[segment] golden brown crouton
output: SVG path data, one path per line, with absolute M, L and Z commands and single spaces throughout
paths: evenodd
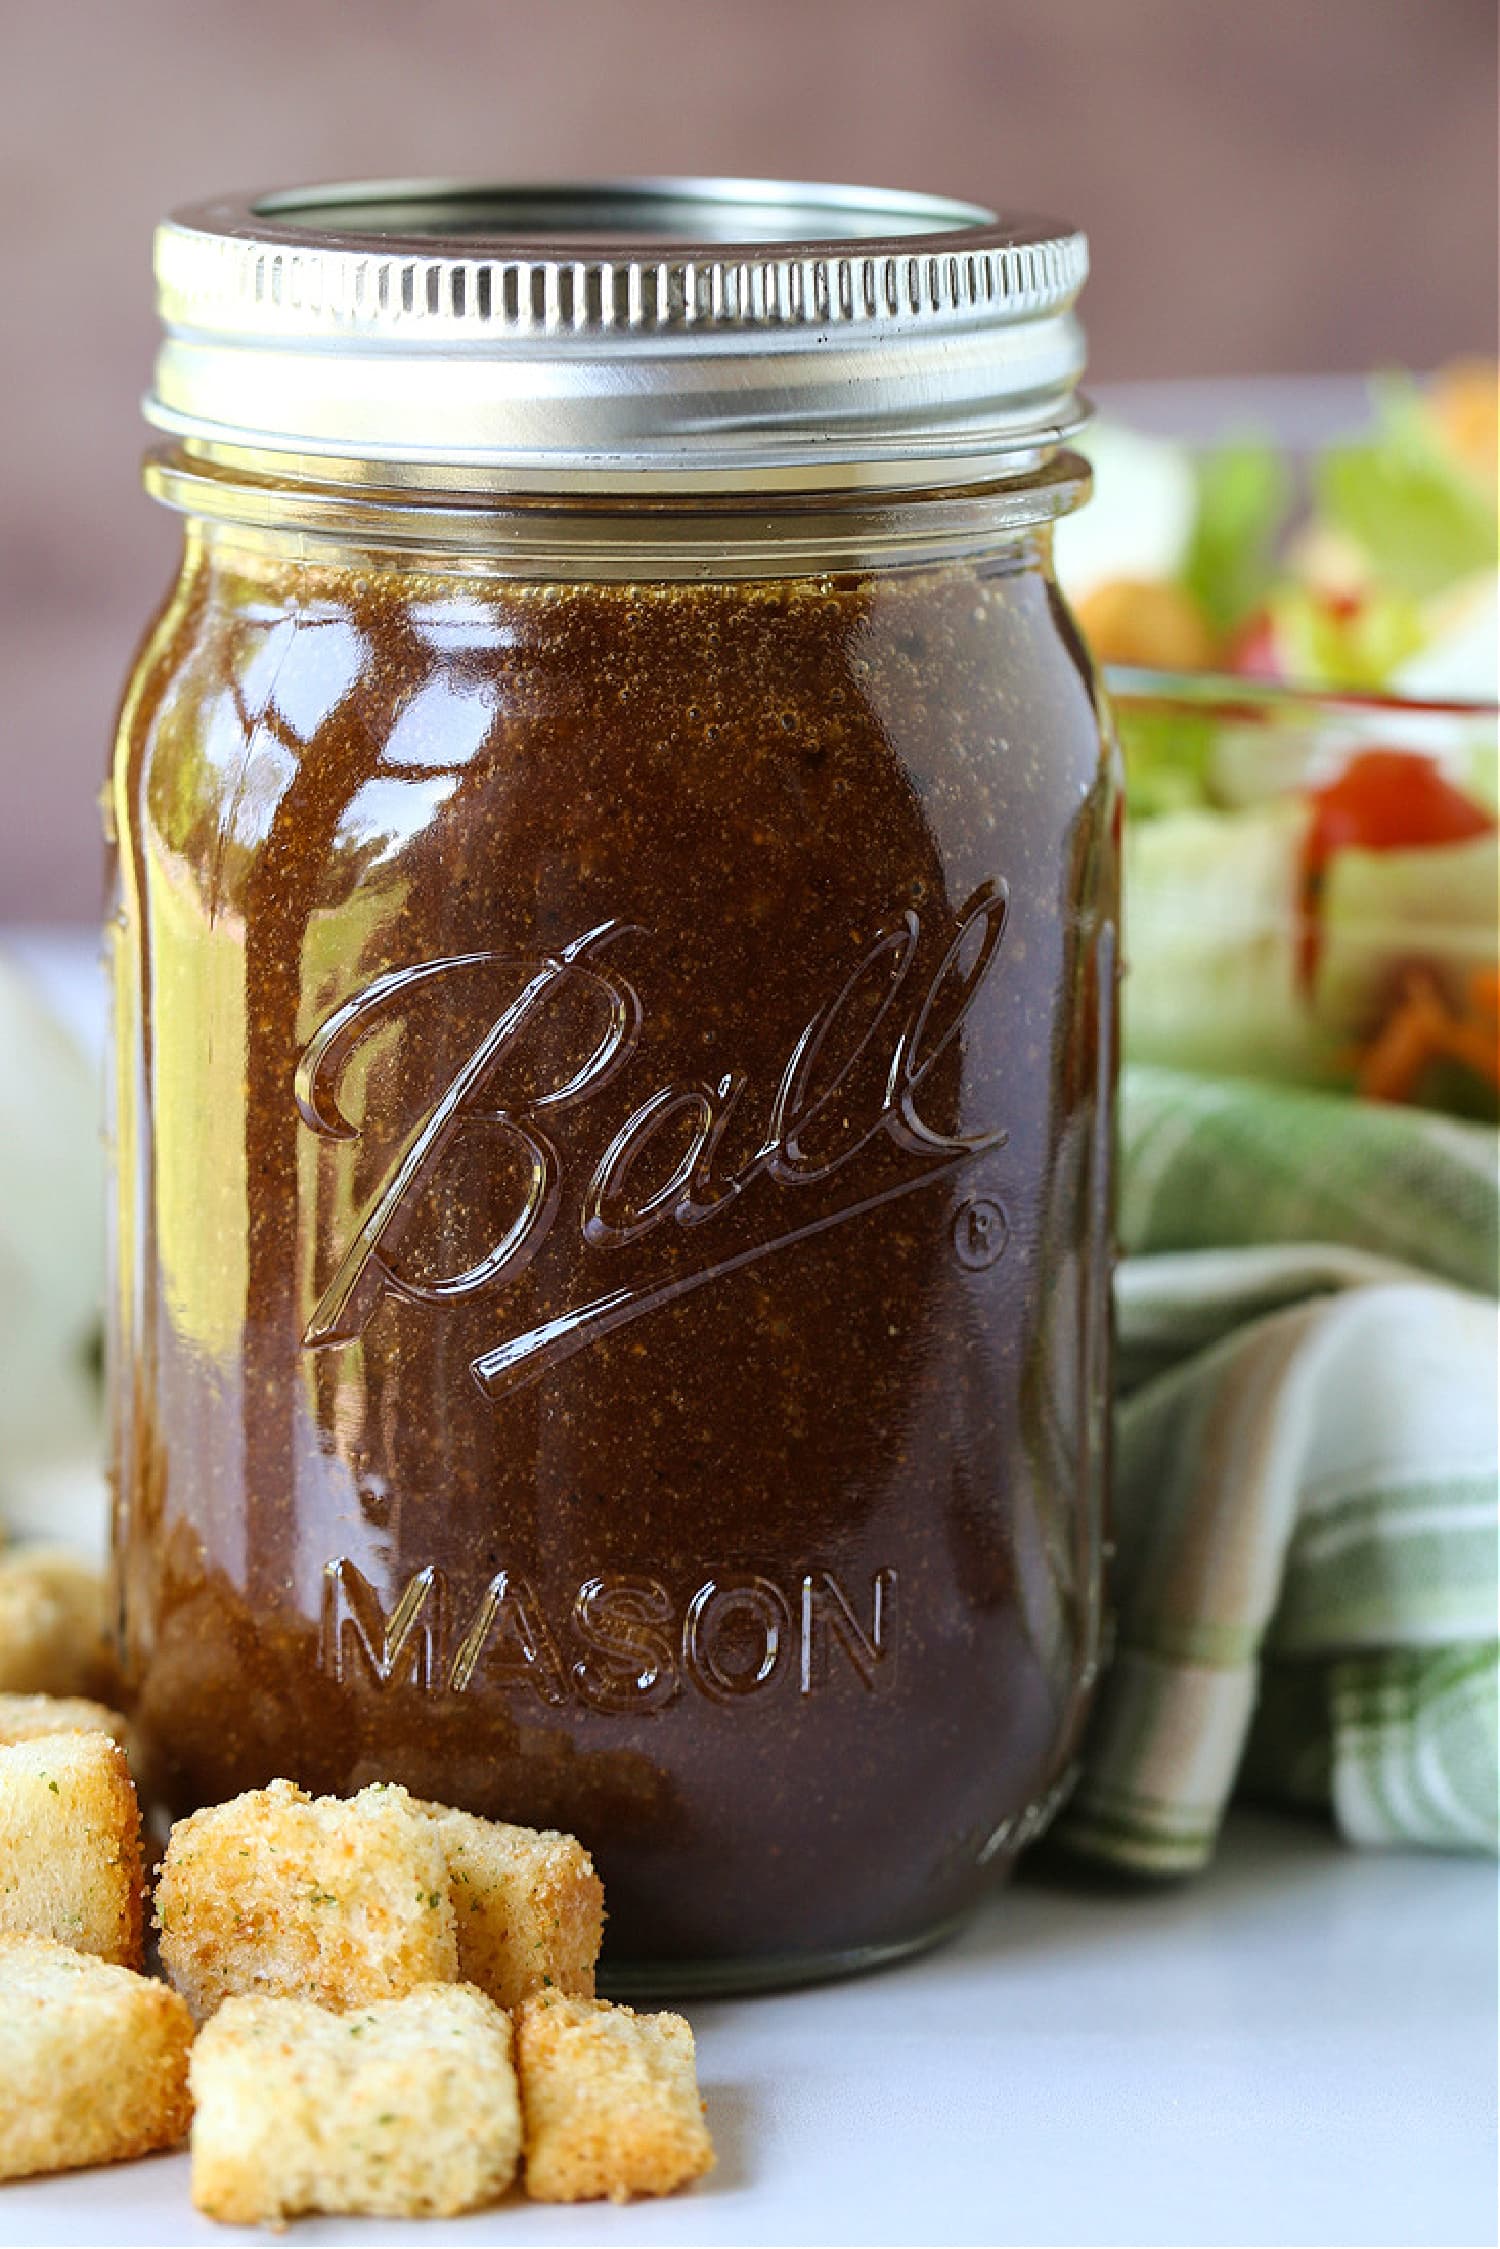
M 438 1831 L 401 1788 L 372 1786 L 351 1799 L 312 1798 L 291 1783 L 281 1781 L 180 1821 L 173 1827 L 157 1887 L 156 1916 L 163 1967 L 200 2022 L 232 1994 L 297 1995 L 337 2010 L 400 1996 L 420 1984 L 456 1980 L 458 1960 L 446 1862 Z
M 91 1695 L 100 1691 L 109 1674 L 104 1628 L 105 1604 L 102 1576 L 72 1552 L 56 1548 L 19 1546 L 0 1555 L 0 1692 L 64 1696 Z
M 401 1998 L 338 2015 L 299 1999 L 231 1998 L 202 2032 L 193 2055 L 192 2193 L 197 2209 L 223 2222 L 276 2224 L 304 2211 L 403 2217 L 453 2215 L 497 2200 L 514 2177 L 520 2150 L 521 2126 L 509 2019 L 482 1994 L 467 1985 L 429 1985 Z
M 603 1890 L 587 1852 L 572 1836 L 493 1822 L 435 1805 L 418 1805 L 437 1825 L 446 1854 L 456 1920 L 459 1973 L 503 2007 L 514 2008 L 533 1992 L 554 1987 L 572 1996 L 592 1997 L 604 1922 Z
M 697 2088 L 693 2032 L 677 2014 L 638 2015 L 627 2008 L 547 1992 L 527 2000 L 517 2013 L 517 2057 L 523 2107 L 527 2192 L 533 2199 L 562 2202 L 605 2197 L 613 2201 L 667 2193 L 710 2170 L 715 2159 Z
M 71 1732 L 39 1736 L 0 1748 L 0 1934 L 47 1937 L 130 1969 L 141 1966 L 143 1930 L 141 1826 L 137 1799 L 123 1751 L 103 1732 Z
M 51 1733 L 80 1731 L 106 1733 L 123 1747 L 127 1746 L 128 1723 L 122 1714 L 101 1703 L 80 1697 L 59 1697 L 42 1693 L 30 1694 L 0 1693 L 0 1747 Z
M 1175 581 L 1116 579 L 1098 584 L 1075 605 L 1080 625 L 1098 662 L 1187 670 L 1209 667 L 1219 654 L 1211 625 L 1195 598 Z
M 190 2014 L 181 1999 L 163 1985 L 44 1938 L 0 1936 L 0 2179 L 127 2159 L 172 2145 L 182 2137 L 189 2123 L 188 2057 L 193 2035 Z

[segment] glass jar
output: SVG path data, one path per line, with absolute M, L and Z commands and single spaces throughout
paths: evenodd
M 163 318 L 148 486 L 186 516 L 184 563 L 128 687 L 116 752 L 114 1470 L 122 1658 L 157 1797 L 174 1814 L 283 1774 L 326 1792 L 384 1779 L 488 1815 L 577 1831 L 605 1877 L 614 1986 L 729 1988 L 831 1973 L 928 1942 L 972 1906 L 1060 1797 L 1097 1670 L 1107 1394 L 1119 784 L 1086 658 L 1051 576 L 1049 523 L 1086 489 L 1061 441 L 1075 415 L 1081 239 L 955 206 L 851 191 L 669 183 L 609 190 L 354 189 L 181 214 L 157 238 Z

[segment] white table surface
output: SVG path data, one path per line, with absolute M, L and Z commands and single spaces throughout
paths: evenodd
M 1345 1852 L 1320 1827 L 1241 1816 L 1209 1875 L 1172 1891 L 1073 1891 L 1033 1879 L 1002 1895 L 956 1943 L 904 1968 L 817 1991 L 690 2007 L 720 2167 L 700 2188 L 664 2203 L 548 2210 L 516 2200 L 455 2223 L 301 2220 L 295 2243 L 570 2245 L 710 2244 L 1469 2245 L 1496 2241 L 1496 1872 L 1483 1862 Z M 221 2244 L 258 2237 L 196 2218 L 189 2207 L 187 2158 L 178 2156 L 0 2189 L 0 2241 L 9 2244 Z

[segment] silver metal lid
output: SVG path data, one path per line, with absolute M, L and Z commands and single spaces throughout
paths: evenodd
M 1044 453 L 1078 423 L 1083 337 L 1072 308 L 1088 269 L 1084 235 L 1039 218 L 1000 218 L 981 207 L 896 191 L 736 180 L 672 179 L 526 186 L 425 182 L 359 183 L 212 201 L 174 213 L 155 236 L 158 303 L 165 333 L 145 414 L 160 429 L 204 445 L 431 469 L 476 469 L 517 484 L 817 487 L 966 481 Z

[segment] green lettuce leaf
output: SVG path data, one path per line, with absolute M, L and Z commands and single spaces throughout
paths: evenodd
M 1386 689 L 1397 670 L 1423 648 L 1428 630 L 1418 602 L 1407 593 L 1382 589 L 1367 591 L 1351 609 L 1342 610 L 1317 593 L 1294 585 L 1278 592 L 1271 600 L 1275 640 L 1286 678 L 1305 686 L 1362 691 Z
M 1303 803 L 1283 800 L 1237 811 L 1179 810 L 1140 824 L 1126 823 L 1125 977 L 1121 1000 L 1125 1058 L 1212 1073 L 1259 1074 L 1301 1083 L 1327 1082 L 1338 1074 L 1337 1049 L 1309 1010 L 1300 982 L 1300 866 L 1308 815 Z
M 1208 771 L 1215 744 L 1216 724 L 1213 714 L 1186 704 L 1175 706 L 1118 700 L 1115 704 L 1116 725 L 1125 767 L 1127 796 L 1131 817 L 1141 819 L 1204 804 L 1209 798 Z
M 1284 459 L 1269 444 L 1246 440 L 1207 451 L 1196 457 L 1197 512 L 1181 580 L 1220 631 L 1227 633 L 1245 621 L 1261 603 L 1275 571 L 1278 544 L 1292 504 L 1292 479 Z
M 1322 519 L 1360 546 L 1373 572 L 1397 591 L 1420 600 L 1471 573 L 1494 567 L 1498 546 L 1495 502 L 1444 451 L 1426 413 L 1418 387 L 1407 377 L 1389 376 L 1372 386 L 1376 428 L 1368 441 L 1330 448 L 1313 472 L 1316 503 Z

